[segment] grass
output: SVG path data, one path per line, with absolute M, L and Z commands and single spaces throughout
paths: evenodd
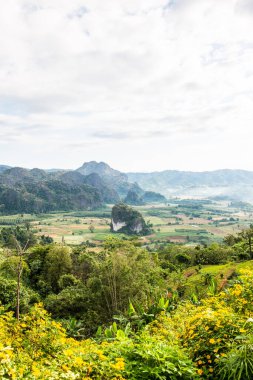
M 205 275 L 211 275 L 217 281 L 218 289 L 221 290 L 226 284 L 228 279 L 232 276 L 239 272 L 240 269 L 248 269 L 253 270 L 253 261 L 248 261 L 244 262 L 238 263 L 233 262 L 224 264 L 214 265 L 207 265 L 203 266 L 200 270 L 197 266 L 188 268 L 184 271 L 180 280 L 185 289 L 184 297 L 186 298 L 190 297 L 194 293 L 201 295 L 199 296 L 204 296 L 207 294 L 209 285 L 205 285 Z M 175 278 L 169 284 L 172 288 L 175 287 Z

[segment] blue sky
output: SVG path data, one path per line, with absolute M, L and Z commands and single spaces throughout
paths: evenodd
M 0 17 L 0 163 L 18 166 L 49 168 L 53 167 L 72 168 L 78 167 L 85 161 L 95 160 L 108 162 L 112 166 L 123 171 L 148 171 L 168 169 L 193 170 L 197 171 L 224 168 L 239 168 L 253 170 L 253 0 L 63 0 L 7 0 L 2 7 Z

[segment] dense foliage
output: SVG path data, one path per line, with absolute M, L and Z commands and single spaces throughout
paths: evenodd
M 9 313 L 2 311 L 0 318 L 0 371 L 2 378 L 21 379 L 122 379 L 238 379 L 249 380 L 253 377 L 252 320 L 253 275 L 253 271 L 244 271 L 233 284 L 219 295 L 210 297 L 196 305 L 190 302 L 179 303 L 177 308 L 169 313 L 163 312 L 138 332 L 131 331 L 131 326 L 124 330 L 118 328 L 115 323 L 111 329 L 107 329 L 103 337 L 95 339 L 77 340 L 67 337 L 66 332 L 59 323 L 52 320 L 39 304 L 34 307 L 18 321 Z M 113 333 L 108 334 L 107 330 Z
M 71 247 L 52 243 L 37 244 L 28 225 L 27 228 L 3 228 L 0 238 L 3 249 L 0 253 L 0 298 L 2 305 L 0 312 L 0 374 L 3 379 L 115 379 L 153 379 L 218 379 L 249 380 L 253 378 L 253 321 L 252 317 L 253 287 L 253 264 L 249 261 L 251 247 L 249 243 L 252 227 L 233 237 L 227 237 L 223 245 L 213 244 L 208 247 L 189 247 L 170 245 L 152 253 L 141 247 L 137 239 L 121 240 L 114 236 L 109 237 L 99 252 L 90 251 L 88 246 Z M 13 317 L 16 310 L 18 279 L 21 275 L 20 304 L 20 319 Z M 198 279 L 196 284 L 192 278 Z M 29 247 L 26 240 L 31 242 Z
M 55 176 L 51 176 L 38 169 L 29 170 L 18 168 L 11 168 L 0 174 L 0 204 L 2 212 L 7 213 L 37 213 L 46 212 L 54 210 L 68 210 L 89 209 L 101 206 L 102 202 L 101 195 L 97 189 L 84 183 L 69 183 L 61 178 Z

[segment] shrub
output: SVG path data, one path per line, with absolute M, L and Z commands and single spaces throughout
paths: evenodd
M 195 307 L 194 309 L 188 304 L 185 308 L 178 311 L 174 322 L 178 322 L 178 319 L 184 312 L 185 318 L 180 334 L 180 338 L 184 347 L 186 347 L 190 350 L 192 359 L 195 361 L 199 369 L 199 373 L 213 373 L 219 359 L 226 351 L 226 348 L 240 332 L 240 328 L 243 322 L 239 323 L 236 317 L 229 308 L 219 305 L 215 308 L 210 305 L 206 304 L 202 306 Z
M 238 337 L 237 341 L 237 345 L 234 346 L 220 362 L 220 367 L 219 378 L 222 380 L 251 380 L 253 377 L 253 336 L 250 335 L 244 339 L 242 337 Z
M 0 357 L 1 361 L 0 374 L 2 378 L 41 380 L 49 379 L 53 380 L 64 379 L 108 380 L 139 379 L 192 379 L 196 378 L 194 366 L 184 350 L 163 340 L 161 341 L 147 332 L 132 339 L 122 337 L 110 343 L 106 342 L 99 344 L 91 340 L 87 340 L 79 342 L 71 338 L 67 338 L 65 331 L 60 324 L 52 320 L 41 306 L 37 304 L 28 315 L 23 316 L 19 323 L 10 313 L 0 314 Z

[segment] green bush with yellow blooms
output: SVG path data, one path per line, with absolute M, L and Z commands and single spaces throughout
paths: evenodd
M 227 288 L 218 294 L 210 296 L 196 303 L 187 300 L 181 301 L 175 309 L 169 312 L 163 311 L 151 322 L 137 332 L 132 331 L 128 334 L 119 328 L 113 337 L 78 340 L 67 336 L 65 329 L 45 311 L 42 304 L 36 304 L 27 314 L 23 314 L 18 321 L 11 312 L 6 312 L 2 307 L 0 318 L 0 379 L 40 379 L 47 380 L 70 379 L 82 380 L 101 379 L 128 380 L 140 379 L 162 380 L 169 379 L 218 379 L 249 380 L 253 378 L 253 326 L 252 311 L 253 289 L 253 271 L 244 270 Z

